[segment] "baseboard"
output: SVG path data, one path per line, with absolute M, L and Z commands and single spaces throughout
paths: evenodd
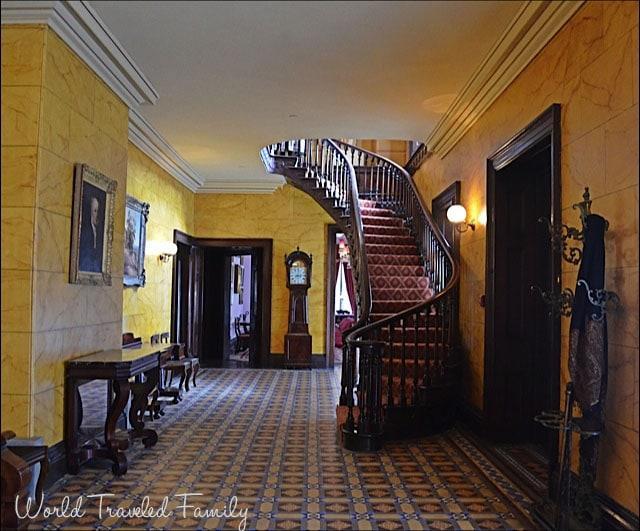
M 268 359 L 268 364 L 266 368 L 280 369 L 284 369 L 285 365 L 285 358 L 284 353 L 270 353 Z M 312 364 L 312 368 L 321 369 L 326 368 L 326 354 L 312 354 L 311 359 Z
M 479 435 L 485 435 L 486 429 L 486 423 L 482 412 L 470 404 L 462 401 L 458 405 L 458 414 L 460 421 L 466 425 L 475 433 Z
M 600 503 L 603 517 L 602 524 L 602 530 L 640 530 L 640 523 L 639 516 L 621 505 L 606 494 L 596 490 L 596 497 Z M 483 439 L 487 438 L 488 431 L 481 411 L 466 403 L 460 403 L 458 409 L 460 421 L 465 425 L 475 434 Z M 519 478 L 518 471 L 512 467 L 508 467 L 508 471 L 502 470 L 512 481 L 516 480 L 520 487 L 526 482 L 523 478 Z M 548 515 L 536 514 L 537 520 L 540 525 L 548 529 L 552 529 L 552 523 Z M 577 484 L 578 476 L 572 472 L 572 486 Z M 535 497 L 535 493 L 525 488 L 529 496 Z M 540 499 L 540 506 L 544 505 Z
M 605 494 L 596 490 L 596 496 L 601 505 L 603 516 L 603 529 L 620 530 L 618 529 L 635 530 L 640 529 L 640 520 L 638 515 L 627 509 Z M 578 477 L 574 474 L 572 481 L 576 484 Z

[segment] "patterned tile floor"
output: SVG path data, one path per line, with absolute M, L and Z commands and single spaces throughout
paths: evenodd
M 129 452 L 129 473 L 117 479 L 104 464 L 84 468 L 78 476 L 65 476 L 50 489 L 44 506 L 55 507 L 68 495 L 73 506 L 80 495 L 109 493 L 115 496 L 103 502 L 103 515 L 99 518 L 99 498 L 81 500 L 84 514 L 74 517 L 40 517 L 33 521 L 32 529 L 239 529 L 241 508 L 247 510 L 246 529 L 533 529 L 526 511 L 532 502 L 493 466 L 471 441 L 455 429 L 438 436 L 390 444 L 376 454 L 358 454 L 345 451 L 336 443 L 335 408 L 338 386 L 333 370 L 298 371 L 235 369 L 203 369 L 197 387 L 185 395 L 184 401 L 167 409 L 167 415 L 153 424 L 161 436 L 155 448 L 145 449 L 137 443 Z M 127 518 L 108 514 L 106 509 L 140 507 L 147 495 L 150 507 L 158 509 L 166 496 L 168 516 Z M 192 508 L 181 510 L 181 493 L 202 493 L 186 502 L 204 509 L 218 509 L 218 515 L 197 516 Z M 219 515 L 233 496 L 239 500 L 233 518 Z

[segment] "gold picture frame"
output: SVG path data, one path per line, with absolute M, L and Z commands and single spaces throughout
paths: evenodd
M 74 182 L 69 282 L 73 284 L 98 285 L 112 285 L 111 273 L 113 240 L 115 198 L 118 182 L 108 177 L 86 164 L 77 163 L 74 167 Z

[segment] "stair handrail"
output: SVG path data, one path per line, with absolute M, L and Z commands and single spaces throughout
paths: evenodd
M 421 216 L 428 226 L 451 267 L 448 278 L 444 283 L 440 282 L 434 286 L 437 293 L 447 290 L 457 282 L 459 277 L 459 267 L 454 257 L 452 248 L 446 241 L 441 231 L 434 220 L 430 211 L 426 205 L 417 189 L 413 180 L 409 174 L 402 166 L 383 156 L 365 149 L 340 141 L 335 141 L 338 145 L 343 147 L 349 156 L 349 150 L 366 155 L 371 161 L 378 160 L 377 166 L 381 165 L 389 168 L 393 177 L 399 179 L 403 188 L 399 190 L 391 185 L 386 186 L 397 199 L 391 200 L 378 197 L 383 204 L 387 203 L 400 209 L 403 214 L 408 217 L 408 221 L 412 225 L 416 237 L 420 238 L 416 226 L 415 216 Z M 426 255 L 425 242 L 418 239 L 418 247 L 424 260 Z M 413 201 L 414 205 L 398 205 L 399 200 L 406 203 L 407 199 Z M 430 264 L 440 268 L 440 264 Z M 447 273 L 438 269 L 437 273 Z
M 424 160 L 430 153 L 425 143 L 420 143 L 412 154 L 407 162 L 404 166 L 405 171 L 412 177 L 418 170 L 422 164 Z
M 259 152 L 267 171 L 286 174 L 288 167 L 301 168 L 306 169 L 307 177 L 311 177 L 320 185 L 330 191 L 330 199 L 340 199 L 348 217 L 347 223 L 340 222 L 350 245 L 350 255 L 357 289 L 356 322 L 351 330 L 368 324 L 372 301 L 362 219 L 360 210 L 358 185 L 355 171 L 350 160 L 333 139 L 305 139 L 285 140 L 266 146 Z M 276 164 L 275 156 L 285 160 L 283 164 Z
M 360 195 L 370 193 L 372 198 L 384 207 L 389 207 L 404 218 L 415 238 L 427 273 L 428 266 L 434 295 L 404 310 L 372 323 L 349 330 L 344 334 L 345 354 L 343 361 L 343 380 L 341 384 L 341 405 L 347 405 L 347 417 L 343 429 L 346 448 L 371 448 L 382 439 L 382 423 L 373 423 L 371 419 L 381 419 L 382 399 L 381 375 L 374 376 L 372 372 L 379 365 L 385 345 L 379 339 L 386 326 L 389 333 L 390 351 L 394 340 L 394 327 L 401 329 L 403 345 L 405 340 L 405 326 L 412 323 L 417 327 L 420 319 L 424 319 L 426 327 L 430 315 L 439 313 L 440 322 L 436 324 L 436 334 L 440 330 L 440 341 L 445 341 L 449 348 L 448 352 L 441 352 L 434 361 L 434 372 L 421 385 L 436 385 L 448 379 L 453 366 L 457 365 L 453 335 L 456 320 L 452 317 L 457 313 L 455 291 L 459 278 L 459 268 L 452 251 L 424 202 L 408 172 L 401 166 L 387 158 L 362 148 L 338 141 L 338 145 L 350 156 L 354 169 L 364 167 L 364 171 L 358 176 Z M 403 350 L 401 358 L 401 394 L 399 405 L 404 406 L 410 402 L 406 390 L 406 358 Z M 394 405 L 392 388 L 393 364 L 392 359 L 388 364 L 389 370 L 387 396 L 387 405 Z M 413 401 L 418 400 L 418 374 L 414 364 L 413 381 Z M 358 398 L 359 420 L 355 418 L 354 391 Z M 417 363 L 417 345 L 414 351 L 414 363 Z M 359 348 L 359 357 L 354 351 Z
M 338 152 L 348 166 L 350 176 L 349 181 L 350 204 L 349 213 L 349 227 L 350 233 L 347 238 L 351 237 L 350 257 L 354 256 L 356 264 L 351 263 L 352 269 L 355 264 L 356 281 L 358 287 L 359 299 L 356 310 L 358 318 L 352 329 L 364 326 L 368 323 L 371 309 L 372 299 L 364 234 L 361 211 L 358 199 L 359 195 L 356 173 L 352 163 L 344 152 L 340 149 L 335 141 L 331 139 L 325 139 Z

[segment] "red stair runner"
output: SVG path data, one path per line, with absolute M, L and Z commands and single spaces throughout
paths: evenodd
M 434 293 L 429 284 L 415 240 L 404 226 L 404 220 L 391 209 L 378 207 L 374 201 L 361 199 L 360 203 L 367 255 L 369 274 L 372 291 L 372 312 L 370 316 L 372 323 L 416 305 L 432 297 Z M 397 325 L 393 332 L 393 343 L 389 344 L 389 330 L 384 327 L 380 339 L 387 343 L 387 349 L 391 348 L 393 356 L 393 396 L 396 404 L 400 403 L 403 353 L 405 358 L 405 397 L 408 404 L 413 402 L 413 379 L 415 362 L 414 357 L 418 358 L 417 369 L 421 381 L 425 373 L 425 354 L 427 347 L 433 352 L 441 338 L 435 336 L 435 329 L 430 321 L 429 328 L 425 327 L 423 321 L 416 332 L 415 323 L 405 322 L 405 340 L 403 345 L 401 337 L 402 332 Z M 388 351 L 383 360 L 383 403 L 387 404 L 387 391 L 390 359 Z M 430 320 L 438 317 L 433 315 Z

